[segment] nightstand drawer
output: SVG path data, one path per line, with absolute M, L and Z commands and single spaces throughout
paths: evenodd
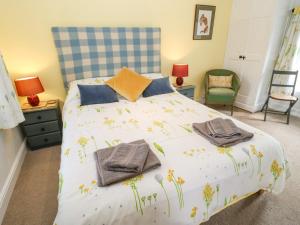
M 25 125 L 37 123 L 49 121 L 53 120 L 57 120 L 57 111 L 54 109 L 50 110 L 47 110 L 39 111 L 28 113 L 24 113 L 25 118 L 25 122 L 22 124 Z
M 35 124 L 29 125 L 25 125 L 23 128 L 26 136 L 41 135 L 47 133 L 56 131 L 60 131 L 60 126 L 58 121 L 57 120 L 55 121 L 47 122 Z
M 27 142 L 29 146 L 33 149 L 50 145 L 56 144 L 60 144 L 62 139 L 62 137 L 61 132 L 53 132 L 47 134 L 34 136 L 30 137 L 28 137 Z
M 194 89 L 184 89 L 186 90 L 181 90 L 179 91 L 181 94 L 187 96 L 185 97 L 193 98 L 194 96 Z

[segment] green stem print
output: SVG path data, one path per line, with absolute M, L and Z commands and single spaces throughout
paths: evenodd
M 156 181 L 159 183 L 163 190 L 166 198 L 167 200 L 168 208 L 167 213 L 168 211 L 168 217 L 170 217 L 170 202 L 168 197 L 167 192 L 163 184 L 163 177 L 161 175 L 157 174 L 155 176 Z
M 95 136 L 91 136 L 91 138 L 95 147 L 95 149 L 98 149 L 98 147 L 96 143 L 96 141 L 94 137 Z
M 237 173 L 238 176 L 239 174 L 239 167 L 236 161 L 232 155 L 231 153 L 233 149 L 231 147 L 225 148 L 227 147 L 218 147 L 218 152 L 221 154 L 226 154 L 231 160 L 233 164 L 235 172 Z
M 113 139 L 113 141 L 112 139 L 110 143 L 108 140 L 105 140 L 106 145 L 109 147 L 113 147 L 121 143 L 122 141 L 119 139 Z
M 181 125 L 178 125 L 185 130 L 190 133 L 193 133 L 193 130 L 191 124 L 185 124 Z
M 177 181 L 174 175 L 174 170 L 170 169 L 168 171 L 167 179 L 168 181 L 173 183 L 176 189 L 178 197 L 179 205 L 179 206 L 181 210 L 184 206 L 184 200 L 183 196 L 182 185 L 186 182 L 182 179 L 184 178 L 179 177 L 178 176 Z
M 60 195 L 63 185 L 64 181 L 63 176 L 60 172 L 59 175 L 59 191 L 58 191 Z
M 88 138 L 82 136 L 82 138 L 81 136 L 78 140 L 78 142 L 81 147 L 78 151 L 79 156 L 81 164 L 82 162 L 83 164 L 83 162 L 86 158 L 85 146 L 86 146 L 89 140 Z
M 154 142 L 153 143 L 153 144 L 156 150 L 165 156 L 165 154 L 164 150 L 158 143 Z
M 251 163 L 252 168 L 251 177 L 253 177 L 254 173 L 254 166 L 252 158 L 251 158 L 249 150 L 245 148 L 242 148 L 243 152 L 247 155 Z
M 283 167 L 280 167 L 277 161 L 275 160 L 274 159 L 271 165 L 270 170 L 274 178 L 274 181 L 272 186 L 271 187 L 271 191 L 272 191 L 274 187 L 276 182 L 282 173 L 283 169 Z
M 219 202 L 219 195 L 220 185 L 218 184 L 216 185 L 217 199 L 217 206 Z
M 206 218 L 208 218 L 208 210 L 211 203 L 213 199 L 213 197 L 215 193 L 216 192 L 212 189 L 211 185 L 207 184 L 206 184 L 203 190 L 203 198 L 206 204 Z
M 135 201 L 135 205 L 137 212 L 139 212 L 142 216 L 143 214 L 143 203 L 145 206 L 145 199 L 140 197 L 140 195 L 137 188 L 137 182 L 142 180 L 143 176 L 144 175 L 140 175 L 133 178 L 127 180 L 123 182 L 124 185 L 129 186 L 131 187 L 134 197 Z
M 257 151 L 255 146 L 254 145 L 250 145 L 251 150 L 252 154 L 256 156 L 257 157 L 258 165 L 257 175 L 260 175 L 261 172 L 262 160 L 264 156 L 262 152 L 261 151 Z

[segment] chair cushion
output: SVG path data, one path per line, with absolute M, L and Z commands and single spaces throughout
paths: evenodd
M 220 76 L 208 75 L 208 84 L 209 88 L 232 88 L 232 81 L 233 75 L 224 76 Z
M 229 88 L 209 88 L 208 93 L 210 94 L 208 95 L 221 96 L 234 96 L 235 94 L 234 90 L 233 90 Z
M 110 80 L 106 81 L 106 84 L 116 91 L 116 92 L 130 101 L 136 101 L 143 92 L 150 84 L 152 80 L 142 76 L 139 74 L 129 69 L 124 67 L 119 73 L 112 78 Z

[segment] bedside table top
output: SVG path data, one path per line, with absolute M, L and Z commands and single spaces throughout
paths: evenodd
M 47 100 L 49 101 L 42 102 L 41 106 L 39 106 L 33 107 L 28 104 L 24 104 L 22 107 L 22 111 L 25 113 L 32 112 L 40 111 L 44 110 L 55 109 L 59 107 L 59 101 L 57 100 Z M 43 104 L 44 103 L 46 104 Z
M 178 90 L 184 90 L 194 88 L 196 87 L 193 85 L 184 85 L 180 86 L 174 85 L 174 87 Z

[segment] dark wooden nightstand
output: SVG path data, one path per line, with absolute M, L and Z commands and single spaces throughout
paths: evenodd
M 176 90 L 181 94 L 189 98 L 194 99 L 195 86 L 193 85 L 189 85 L 177 86 L 175 85 Z
M 21 125 L 24 134 L 27 138 L 27 145 L 31 150 L 35 150 L 43 147 L 50 146 L 58 144 L 61 144 L 62 138 L 62 126 L 61 113 L 58 100 L 49 100 L 45 106 L 39 107 L 27 107 L 26 109 L 22 109 L 24 114 L 25 120 Z

